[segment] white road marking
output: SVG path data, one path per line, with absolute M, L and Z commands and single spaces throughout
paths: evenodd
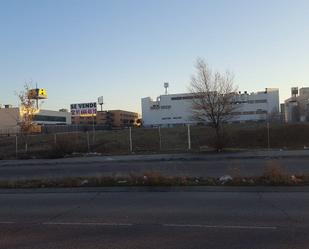
M 6 221 L 0 221 L 0 224 L 16 224 L 16 222 Z
M 263 230 L 275 230 L 279 228 L 275 226 L 253 226 L 231 225 L 217 225 L 195 224 L 157 224 L 157 225 L 165 227 L 186 228 L 196 228 L 217 229 L 243 229 L 252 230 L 256 229 Z M 112 223 L 90 222 L 44 222 L 42 223 L 37 223 L 35 224 L 42 225 L 57 225 L 62 226 L 60 225 L 69 226 L 102 226 L 127 227 L 137 225 L 148 225 L 146 224 L 142 224 L 120 223 Z M 0 221 L 0 225 L 3 224 L 17 224 L 21 223 L 22 225 L 22 222 L 9 221 Z
M 77 226 L 81 225 L 90 226 L 133 226 L 133 224 L 125 223 L 109 223 L 91 222 L 44 222 L 40 224 L 47 225 L 66 225 Z
M 179 227 L 198 228 L 208 228 L 227 229 L 262 229 L 275 230 L 278 228 L 274 226 L 247 226 L 229 225 L 211 225 L 193 224 L 163 224 L 163 226 L 168 227 Z

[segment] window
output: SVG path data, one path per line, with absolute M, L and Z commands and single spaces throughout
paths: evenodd
M 259 109 L 256 111 L 256 114 L 267 114 L 267 110 L 263 110 Z
M 161 109 L 170 109 L 171 107 L 171 105 L 165 105 L 161 106 Z
M 39 121 L 44 122 L 42 121 L 51 122 L 66 122 L 66 117 L 55 116 L 39 115 L 34 115 L 33 120 L 34 121 Z
M 255 103 L 267 103 L 267 100 L 266 99 L 263 99 L 259 100 L 255 100 Z
M 230 114 L 235 115 L 241 115 L 241 112 L 233 112 Z
M 186 100 L 196 98 L 201 98 L 198 96 L 182 96 L 184 97 L 180 96 L 178 97 L 172 97 L 171 100 L 183 100 L 181 99 Z
M 149 108 L 152 110 L 156 110 L 160 108 L 159 105 L 154 105 Z
M 255 111 L 246 111 L 241 114 L 245 115 L 251 115 L 255 114 Z
M 172 97 L 171 100 L 181 100 L 183 98 L 181 97 Z

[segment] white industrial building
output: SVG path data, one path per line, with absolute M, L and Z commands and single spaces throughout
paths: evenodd
M 9 105 L 2 107 L 0 105 L 0 134 L 6 134 L 15 133 L 19 132 L 19 123 L 21 119 L 22 112 L 19 107 L 12 107 Z M 40 109 L 33 117 L 33 123 L 40 125 L 56 125 L 71 124 L 71 113 L 64 111 L 60 111 L 44 110 Z
M 185 93 L 183 94 L 167 94 L 159 96 L 156 100 L 151 99 L 150 97 L 142 98 L 141 102 L 142 108 L 142 122 L 144 127 L 161 126 L 169 126 L 189 124 L 196 124 L 200 122 L 193 118 L 192 113 L 192 103 L 193 95 L 190 93 Z M 245 122 L 254 121 L 252 122 L 264 121 L 271 116 L 275 115 L 279 115 L 279 89 L 275 88 L 266 88 L 265 91 L 257 92 L 254 93 L 240 92 L 236 94 L 237 109 L 235 110 L 234 117 L 229 121 L 234 122 Z
M 285 99 L 284 107 L 285 121 L 289 123 L 302 122 L 308 122 L 309 120 L 309 87 L 305 87 L 298 89 L 298 87 L 292 87 L 291 90 L 291 97 L 286 100 Z

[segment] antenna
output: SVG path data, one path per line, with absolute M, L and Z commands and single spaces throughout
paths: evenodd
M 102 111 L 102 107 L 104 102 L 103 101 L 103 96 L 99 96 L 101 97 L 98 97 L 98 102 L 101 107 L 101 111 Z
M 169 86 L 169 84 L 170 83 L 166 82 L 164 84 L 165 91 L 165 95 L 167 95 L 168 90 Z

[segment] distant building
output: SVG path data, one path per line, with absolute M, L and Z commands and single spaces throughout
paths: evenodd
M 128 111 L 120 110 L 110 110 L 108 111 L 97 111 L 96 114 L 83 116 L 73 116 L 72 119 L 72 124 L 85 125 L 93 125 L 104 126 L 107 128 L 119 128 L 128 127 L 139 126 L 139 120 L 140 118 L 138 113 Z
M 101 96 L 98 100 L 101 107 L 101 111 L 97 110 L 97 102 L 80 103 L 70 104 L 70 108 L 72 116 L 72 124 L 79 125 L 95 125 L 108 128 L 112 128 L 114 127 L 119 128 L 133 126 L 138 126 L 139 117 L 138 113 L 121 110 L 116 110 L 102 111 L 103 100 Z
M 98 111 L 97 114 L 97 124 L 100 125 L 104 125 L 111 128 L 114 127 L 133 127 L 139 126 L 140 122 L 139 123 L 140 118 L 138 113 L 121 110 L 111 110 L 109 111 Z
M 199 122 L 192 117 L 192 103 L 193 95 L 190 93 L 185 93 L 181 94 L 168 94 L 159 96 L 156 100 L 152 100 L 150 97 L 142 98 L 141 102 L 142 108 L 142 123 L 144 127 L 159 126 L 169 126 L 189 124 L 195 124 Z M 262 122 L 271 117 L 279 117 L 279 89 L 275 88 L 267 88 L 263 91 L 254 93 L 240 92 L 236 94 L 236 98 L 237 110 L 235 111 L 234 116 L 231 120 L 231 122 Z
M 19 107 L 13 107 L 9 105 L 5 105 L 4 108 L 0 108 L 0 133 L 6 133 L 6 134 L 19 132 L 19 124 L 22 119 L 22 112 Z M 69 112 L 57 111 L 47 110 L 43 110 L 39 109 L 39 110 L 33 117 L 33 122 L 38 125 L 58 125 L 71 124 L 71 115 Z
M 309 120 L 309 87 L 305 87 L 298 89 L 298 87 L 295 87 L 291 88 L 291 97 L 286 100 L 285 101 L 284 105 L 285 113 L 285 121 L 289 123 L 298 122 L 308 122 Z
M 280 105 L 280 119 L 281 123 L 285 123 L 285 104 L 283 103 L 281 104 Z

